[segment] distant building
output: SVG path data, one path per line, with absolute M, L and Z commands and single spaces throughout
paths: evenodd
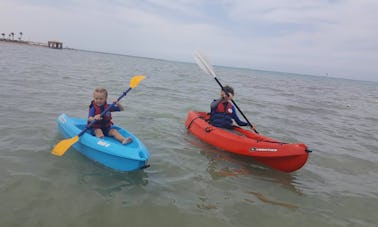
M 63 44 L 62 42 L 54 41 L 48 41 L 48 47 L 51 48 L 57 49 L 61 49 L 63 48 Z

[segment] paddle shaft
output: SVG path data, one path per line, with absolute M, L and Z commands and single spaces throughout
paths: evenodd
M 226 92 L 223 86 L 217 78 L 212 66 L 207 58 L 202 54 L 198 51 L 196 51 L 195 54 L 195 59 L 200 68 L 209 75 L 213 76 L 216 81 L 221 88 L 226 94 L 228 97 L 229 95 L 227 91 Z M 242 115 L 247 122 L 251 128 L 255 133 L 259 134 L 257 131 L 244 114 L 235 102 L 231 98 L 231 100 L 234 105 Z
M 238 110 L 247 122 L 252 129 L 253 129 L 255 133 L 259 134 L 256 129 L 254 129 L 253 125 L 251 123 L 244 114 L 238 106 L 234 101 L 232 98 L 231 100 L 233 104 Z M 225 92 L 227 96 L 229 96 L 228 92 L 225 90 L 223 86 L 220 82 L 215 75 L 214 76 L 213 74 L 214 78 L 223 91 Z
M 122 93 L 122 95 L 118 97 L 117 101 L 114 102 L 105 109 L 100 115 L 100 117 L 102 117 L 112 108 L 116 105 L 116 103 L 120 101 L 132 88 L 130 86 L 126 91 Z M 86 128 L 81 131 L 78 135 L 78 137 L 82 136 L 97 120 L 93 120 L 91 123 L 86 126 Z

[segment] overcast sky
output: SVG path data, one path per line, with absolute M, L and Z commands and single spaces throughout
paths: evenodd
M 179 61 L 194 62 L 193 51 L 199 49 L 209 57 L 213 64 L 220 65 L 305 74 L 348 78 L 353 79 L 378 81 L 378 0 L 206 0 L 55 0 L 0 0 L 0 33 L 23 32 L 23 39 L 44 42 L 51 40 L 63 41 L 65 47 L 92 50 Z

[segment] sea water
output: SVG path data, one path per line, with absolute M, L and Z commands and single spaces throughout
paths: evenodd
M 225 85 L 232 85 L 235 90 L 235 101 L 261 134 L 287 142 L 303 142 L 313 151 L 304 167 L 293 173 L 284 173 L 271 169 L 251 160 L 224 152 L 202 142 L 187 132 L 184 124 L 188 110 L 209 111 L 210 102 L 219 96 L 220 88 L 212 77 L 202 72 L 196 64 L 175 62 L 162 60 L 64 49 L 60 50 L 24 45 L 0 43 L 0 120 L 0 226 L 237 226 L 376 226 L 378 222 L 377 210 L 378 204 L 378 83 L 284 73 L 221 67 L 214 67 L 218 78 Z M 86 117 L 93 89 L 99 86 L 108 88 L 110 99 L 115 99 L 128 88 L 131 77 L 142 73 L 146 78 L 121 101 L 126 111 L 113 114 L 114 122 L 134 133 L 146 146 L 151 153 L 150 168 L 128 173 L 116 172 L 90 160 L 73 149 L 68 150 L 62 158 L 50 154 L 51 148 L 63 138 L 57 131 L 56 118 L 61 112 L 76 117 Z

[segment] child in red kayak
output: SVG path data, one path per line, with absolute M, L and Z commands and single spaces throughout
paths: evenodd
M 123 144 L 127 144 L 133 141 L 130 137 L 126 138 L 119 133 L 117 129 L 113 128 L 113 122 L 111 121 L 112 117 L 111 116 L 111 112 L 119 111 L 123 111 L 124 107 L 118 102 L 102 117 L 100 116 L 103 111 L 108 107 L 107 101 L 108 93 L 105 88 L 96 88 L 93 93 L 93 99 L 89 107 L 88 123 L 97 120 L 93 124 L 90 129 L 92 129 L 92 134 L 97 137 L 102 138 L 105 136 L 110 136 L 115 138 Z
M 246 126 L 249 124 L 248 123 L 240 120 L 236 112 L 235 108 L 232 104 L 231 100 L 233 99 L 234 95 L 234 89 L 230 86 L 226 85 L 221 91 L 221 96 L 219 99 L 215 100 L 211 103 L 210 122 L 213 125 L 217 127 L 232 129 L 233 127 L 233 119 L 240 126 Z M 227 91 L 228 95 L 226 93 Z

